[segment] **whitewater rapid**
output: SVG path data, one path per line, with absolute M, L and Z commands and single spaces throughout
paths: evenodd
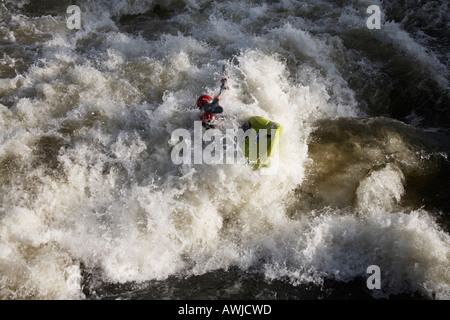
M 446 152 L 436 151 L 419 138 L 421 130 L 384 116 L 364 98 L 372 93 L 379 109 L 388 99 L 377 85 L 388 77 L 381 70 L 382 61 L 348 48 L 348 37 L 375 40 L 390 50 L 403 52 L 440 90 L 448 90 L 448 69 L 440 57 L 414 38 L 397 22 L 383 20 L 383 29 L 371 33 L 365 26 L 366 9 L 371 3 L 383 7 L 382 1 L 360 1 L 340 7 L 326 1 L 247 2 L 209 1 L 80 1 L 82 24 L 80 30 L 67 29 L 65 5 L 47 5 L 34 12 L 27 1 L 16 3 L 8 1 L 2 6 L 1 37 L 3 51 L 0 88 L 0 299 L 86 299 L 86 274 L 94 274 L 105 283 L 144 283 L 151 280 L 163 281 L 172 276 L 189 277 L 232 268 L 262 273 L 267 281 L 282 280 L 294 286 L 309 283 L 320 286 L 329 278 L 344 283 L 367 278 L 367 266 L 379 265 L 383 276 L 383 289 L 369 292 L 375 299 L 397 294 L 421 292 L 425 297 L 450 298 L 450 236 L 436 219 L 435 213 L 415 202 L 404 202 L 412 192 L 408 187 L 409 177 L 433 175 L 448 164 Z M 199 115 L 194 103 L 200 94 L 216 95 L 224 64 L 230 85 L 221 102 L 227 118 L 225 125 L 235 127 L 250 116 L 260 115 L 283 125 L 277 171 L 267 175 L 244 165 L 174 164 L 170 159 L 172 131 L 182 127 L 191 130 Z M 368 82 L 357 91 L 352 85 Z

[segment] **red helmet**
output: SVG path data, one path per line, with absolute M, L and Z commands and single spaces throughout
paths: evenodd
M 199 107 L 199 108 L 203 106 L 207 103 L 213 100 L 213 98 L 211 96 L 207 95 L 203 95 L 199 97 L 197 101 L 197 107 Z

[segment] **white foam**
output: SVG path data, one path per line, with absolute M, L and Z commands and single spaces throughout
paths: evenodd
M 271 280 L 288 277 L 293 284 L 312 282 L 320 285 L 326 276 L 345 281 L 364 276 L 367 265 L 378 264 L 388 280 L 388 293 L 411 289 L 434 291 L 442 298 L 448 297 L 450 280 L 448 274 L 450 240 L 424 210 L 408 212 L 397 205 L 404 193 L 402 172 L 393 165 L 371 172 L 356 190 L 358 213 L 335 210 L 307 213 L 297 222 L 286 217 L 286 209 L 291 203 L 291 191 L 303 182 L 306 163 L 310 165 L 307 142 L 315 120 L 336 117 L 353 117 L 359 114 L 354 95 L 333 61 L 332 51 L 343 43 L 323 39 L 292 24 L 284 23 L 257 36 L 247 33 L 238 21 L 231 23 L 232 15 L 243 16 L 242 12 L 225 3 L 229 11 L 223 18 L 216 12 L 205 24 L 211 28 L 192 27 L 191 34 L 166 35 L 155 41 L 121 32 L 111 17 L 146 12 L 150 5 L 179 8 L 177 3 L 117 1 L 109 5 L 102 1 L 91 5 L 96 11 L 83 17 L 84 29 L 72 34 L 55 30 L 52 39 L 43 42 L 42 61 L 35 63 L 22 77 L 19 86 L 3 80 L 1 90 L 18 95 L 11 110 L 0 105 L 1 144 L 0 155 L 2 160 L 11 155 L 20 158 L 19 170 L 10 173 L 14 179 L 9 190 L 2 190 L 0 264 L 3 276 L 0 280 L 0 297 L 5 298 L 82 298 L 81 262 L 89 270 L 100 270 L 102 280 L 115 282 L 161 280 L 176 274 L 191 275 L 234 266 L 244 269 L 259 266 Z M 196 97 L 204 92 L 213 95 L 218 91 L 221 63 L 228 60 L 231 51 L 236 57 L 227 69 L 231 90 L 223 94 L 222 105 L 233 126 L 253 115 L 262 115 L 283 125 L 279 167 L 275 175 L 266 175 L 242 165 L 176 165 L 170 162 L 170 141 L 172 131 L 181 127 L 190 129 L 199 112 L 195 107 Z M 63 145 L 53 156 L 59 165 L 56 170 L 36 160 L 37 145 L 36 141 L 45 136 L 58 137 Z M 280 5 L 265 4 L 252 8 L 245 23 L 257 22 L 265 13 L 278 11 Z M 283 53 L 310 58 L 294 68 Z M 225 48 L 220 48 L 211 39 L 219 37 L 225 41 Z M 188 1 L 191 10 L 202 6 L 202 2 Z M 290 7 L 296 4 L 284 1 L 281 7 Z M 185 14 L 171 21 L 187 19 Z
M 371 172 L 366 178 L 361 181 L 356 191 L 357 202 L 357 206 L 361 212 L 370 212 L 382 210 L 388 212 L 392 212 L 395 208 L 394 206 L 399 203 L 405 191 L 403 184 L 405 179 L 403 173 L 396 165 L 388 164 L 386 167 L 376 171 Z

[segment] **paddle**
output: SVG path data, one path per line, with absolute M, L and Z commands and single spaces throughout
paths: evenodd
M 229 87 L 227 86 L 228 80 L 225 76 L 221 80 L 221 86 L 219 92 L 219 94 L 215 97 L 213 102 L 204 106 L 203 109 L 205 113 L 220 113 L 224 112 L 222 107 L 218 105 L 218 101 L 221 99 L 221 95 L 224 89 L 225 90 L 229 90 Z M 225 70 L 225 64 L 222 69 Z

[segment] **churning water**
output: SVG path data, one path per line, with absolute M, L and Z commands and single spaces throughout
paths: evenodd
M 450 208 L 449 204 L 450 100 L 449 1 L 421 1 L 239 1 L 188 0 L 184 1 L 119 0 L 75 1 L 5 0 L 0 6 L 0 299 L 75 299 L 134 298 L 167 299 L 201 298 L 272 299 L 371 298 L 408 297 L 450 299 Z M 231 87 L 222 97 L 226 126 L 233 127 L 257 114 L 282 124 L 283 128 L 276 174 L 264 174 L 245 165 L 174 164 L 171 160 L 172 132 L 182 127 L 191 130 L 200 113 L 194 105 L 199 94 L 217 94 L 223 64 Z M 381 269 L 381 290 L 366 287 L 367 268 L 373 264 Z M 377 5 L 381 11 L 381 29 L 367 28 L 368 6 Z M 68 29 L 68 6 L 74 4 L 80 7 L 81 28 Z

